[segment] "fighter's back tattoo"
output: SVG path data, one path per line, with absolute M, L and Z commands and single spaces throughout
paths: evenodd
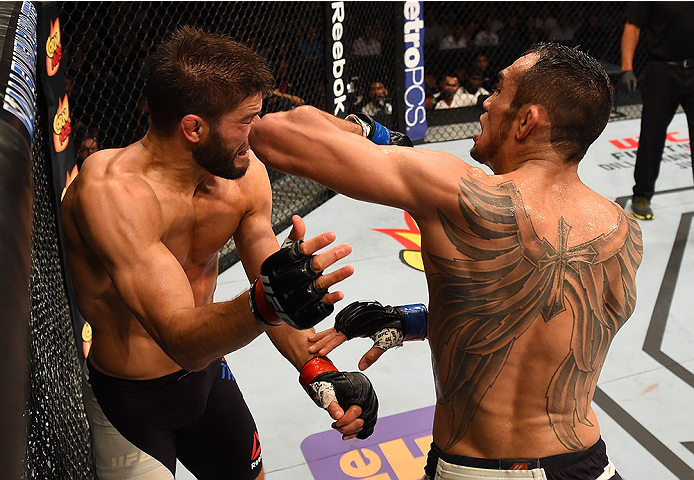
M 445 449 L 463 438 L 480 403 L 503 369 L 515 341 L 540 317 L 547 322 L 568 309 L 573 313 L 573 328 L 569 352 L 557 368 L 546 391 L 548 417 L 556 436 L 568 450 L 586 449 L 575 433 L 575 420 L 591 427 L 588 415 L 591 399 L 612 338 L 632 313 L 636 302 L 635 274 L 642 257 L 643 246 L 638 223 L 617 206 L 619 221 L 616 229 L 579 245 L 568 247 L 571 227 L 562 216 L 558 225 L 557 246 L 538 236 L 524 208 L 521 195 L 512 181 L 493 187 L 463 177 L 458 201 L 464 221 L 457 225 L 439 210 L 440 222 L 447 236 L 463 257 L 450 259 L 428 255 L 431 262 L 442 272 L 431 275 L 431 318 L 436 318 L 436 324 L 430 331 L 438 373 L 439 403 L 449 404 L 454 413 L 452 434 Z

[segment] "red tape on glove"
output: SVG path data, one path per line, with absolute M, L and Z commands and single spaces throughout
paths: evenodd
M 338 372 L 338 370 L 330 360 L 326 357 L 315 357 L 310 360 L 302 367 L 299 378 L 299 381 L 303 388 L 308 391 L 309 386 L 315 377 L 322 373 L 330 371 Z
M 251 297 L 250 301 L 252 313 L 262 322 L 272 326 L 276 326 L 285 322 L 277 315 L 273 307 L 268 300 L 265 294 L 261 281 L 257 279 L 252 286 L 250 293 Z

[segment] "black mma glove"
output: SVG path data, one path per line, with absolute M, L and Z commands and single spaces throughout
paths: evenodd
M 366 439 L 372 434 L 377 420 L 378 404 L 378 399 L 371 383 L 365 375 L 359 372 L 339 372 L 332 362 L 326 357 L 315 357 L 308 361 L 301 369 L 299 381 L 315 403 L 326 410 L 334 399 L 345 411 L 352 405 L 359 405 L 362 409 L 362 414 L 358 417 L 364 420 L 363 429 L 355 436 L 360 439 Z
M 344 333 L 349 340 L 355 337 L 370 337 L 374 342 L 374 346 L 386 350 L 393 347 L 402 346 L 404 341 L 425 339 L 427 334 L 427 308 L 422 304 L 417 304 L 398 306 L 384 306 L 376 301 L 364 301 L 362 302 L 354 302 L 343 309 L 336 315 L 335 330 Z
M 361 113 L 347 115 L 346 120 L 351 121 L 360 125 L 363 131 L 363 135 L 374 143 L 380 145 L 388 145 L 414 147 L 411 139 L 405 134 L 391 130 L 377 122 L 369 115 Z
M 261 281 L 256 280 L 250 290 L 249 299 L 252 313 L 262 322 L 271 325 L 278 325 L 284 323 L 298 329 L 307 329 L 313 327 L 333 312 L 334 306 L 323 304 L 322 299 L 327 291 L 316 288 L 315 281 L 323 272 L 314 272 L 310 266 L 315 255 L 305 256 L 299 250 L 302 241 L 288 243 L 266 259 L 261 266 Z
M 636 90 L 638 82 L 637 83 L 637 78 L 633 70 L 630 70 L 622 72 L 622 83 L 626 86 L 628 93 L 632 93 Z

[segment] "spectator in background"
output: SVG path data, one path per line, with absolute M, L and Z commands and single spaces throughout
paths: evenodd
M 439 89 L 438 84 L 434 75 L 427 73 L 424 75 L 425 93 L 426 98 L 432 98 L 435 94 L 439 93 Z
M 544 29 L 538 26 L 539 22 L 534 18 L 528 17 L 525 22 L 525 31 L 529 44 L 533 44 L 542 42 L 546 40 L 546 36 L 544 33 Z
M 478 32 L 474 38 L 474 46 L 497 46 L 499 43 L 499 38 L 497 34 L 493 32 L 492 28 L 493 28 L 494 19 L 491 17 L 487 17 L 484 22 L 484 29 Z
M 355 40 L 352 46 L 352 55 L 357 56 L 373 56 L 380 55 L 382 50 L 381 42 L 376 34 L 376 28 L 370 24 L 364 25 L 363 35 Z
M 272 90 L 271 95 L 266 98 L 263 104 L 263 113 L 267 113 L 291 110 L 296 106 L 306 105 L 306 103 L 302 97 L 296 94 L 293 83 L 290 78 L 290 64 L 288 58 L 281 58 L 277 63 L 275 75 L 275 88 Z
M 500 45 L 499 51 L 500 55 L 500 64 L 507 65 L 513 63 L 514 59 L 518 58 L 527 45 L 529 45 L 527 34 L 522 28 L 518 15 L 512 13 L 508 16 L 505 28 L 498 32 Z
M 93 127 L 89 128 L 79 124 L 73 133 L 74 148 L 76 155 L 76 164 L 80 170 L 86 158 L 98 151 L 98 133 L 97 129 Z
M 552 29 L 558 26 L 558 22 L 553 16 L 549 7 L 545 5 L 542 9 L 539 16 L 534 19 L 536 28 L 542 31 L 543 38 L 547 38 Z
M 317 59 L 321 59 L 323 55 L 324 47 L 320 37 L 320 31 L 317 27 L 312 25 L 307 30 L 304 38 L 298 45 L 298 50 L 301 55 L 306 58 Z
M 440 50 L 445 50 L 467 48 L 469 39 L 465 28 L 461 23 L 455 26 L 452 34 L 448 35 L 442 39 L 439 46 Z
M 570 16 L 566 13 L 562 13 L 559 17 L 557 25 L 552 28 L 549 33 L 549 37 L 551 41 L 564 44 L 570 46 L 574 44 L 575 38 L 575 33 L 570 24 Z
M 393 109 L 392 104 L 388 102 L 388 97 L 389 92 L 383 83 L 379 81 L 376 81 L 371 84 L 369 92 L 369 102 L 364 105 L 361 110 L 364 113 L 372 117 L 378 122 L 389 128 L 394 128 Z
M 489 95 L 489 91 L 483 87 L 484 78 L 482 72 L 476 68 L 471 70 L 465 83 L 464 98 L 465 106 L 471 106 L 480 105 L 480 107 Z
M 605 42 L 606 34 L 605 28 L 602 25 L 598 14 L 594 13 L 589 15 L 586 20 L 576 33 L 576 42 L 583 51 L 598 59 L 604 58 L 606 40 Z
M 438 15 L 435 9 L 429 7 L 429 5 L 425 5 L 424 16 L 424 22 L 425 26 L 424 33 L 424 47 L 425 51 L 434 51 L 439 49 L 441 40 L 448 35 L 449 31 L 438 19 Z
M 468 105 L 468 100 L 463 89 L 460 86 L 459 78 L 453 74 L 447 74 L 441 79 L 439 88 L 440 92 L 432 97 L 427 99 L 425 105 L 427 109 L 440 109 L 459 108 Z
M 504 27 L 504 22 L 498 17 L 498 13 L 497 8 L 493 3 L 487 8 L 487 16 L 492 19 L 491 26 L 491 31 L 496 34 L 499 35 L 501 31 Z
M 482 78 L 482 87 L 488 91 L 494 90 L 497 81 L 496 74 L 490 67 L 488 56 L 484 53 L 479 53 L 475 59 L 473 67 L 469 70 L 476 71 Z

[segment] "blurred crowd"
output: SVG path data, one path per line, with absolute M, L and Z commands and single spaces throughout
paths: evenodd
M 66 80 L 74 126 L 99 133 L 100 147 L 124 146 L 145 134 L 147 127 L 147 108 L 142 93 L 150 52 L 168 32 L 183 23 L 190 23 L 226 34 L 249 45 L 266 58 L 275 75 L 276 83 L 273 93 L 264 103 L 264 112 L 287 110 L 306 103 L 326 109 L 326 52 L 323 23 L 310 20 L 311 15 L 322 20 L 325 6 L 305 6 L 292 2 L 232 2 L 225 8 L 239 10 L 226 12 L 195 8 L 185 3 L 158 5 L 147 2 L 116 2 L 96 5 L 91 2 L 65 2 L 61 23 L 69 64 Z M 623 26 L 623 12 L 610 3 L 556 2 L 425 2 L 423 15 L 425 24 L 424 51 L 428 109 L 456 108 L 479 105 L 495 89 L 496 73 L 529 46 L 537 41 L 553 41 L 580 46 L 598 59 L 618 63 L 620 33 Z M 392 8 L 387 3 L 363 2 L 364 18 L 354 19 L 344 34 L 345 56 L 349 70 L 347 88 L 349 112 L 370 112 L 389 125 L 393 125 L 395 80 Z M 305 12 L 305 19 L 301 14 L 300 8 L 318 9 Z

